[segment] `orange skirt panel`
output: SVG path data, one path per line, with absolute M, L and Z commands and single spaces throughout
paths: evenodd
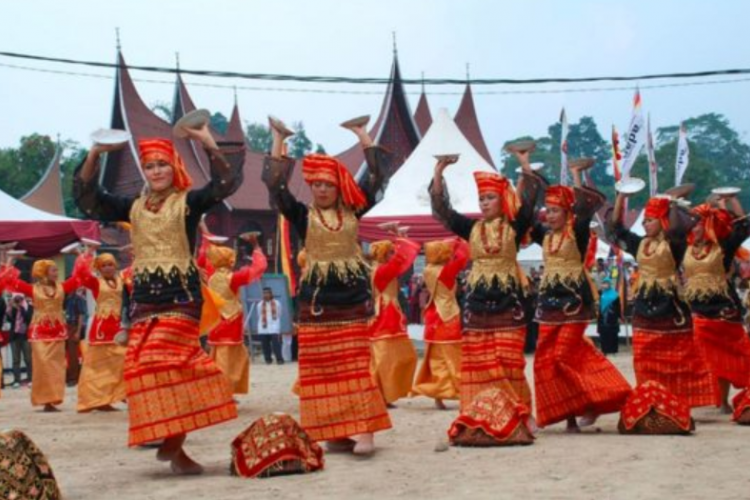
M 459 398 L 461 367 L 461 343 L 433 343 L 427 342 L 424 356 L 411 392 L 412 396 L 420 395 L 441 400 L 454 400 Z
M 113 344 L 105 344 L 101 345 L 89 345 L 84 351 L 82 368 L 78 385 L 78 394 L 77 411 L 82 412 L 123 401 L 126 397 L 125 385 L 123 375 L 126 347 Z
M 466 410 L 478 394 L 487 389 L 502 388 L 517 396 L 521 402 L 531 408 L 531 393 L 524 372 L 525 366 L 524 349 L 526 326 L 511 330 L 497 331 L 465 331 L 462 339 L 461 366 L 460 405 L 462 412 Z
M 717 378 L 730 381 L 735 388 L 742 388 L 746 386 L 750 372 L 750 339 L 743 325 L 739 323 L 708 319 L 700 316 L 693 316 L 694 334 L 699 346 L 702 350 L 709 367 Z
M 330 325 L 300 325 L 298 331 L 299 355 L 299 388 L 301 424 L 312 439 L 319 441 L 342 439 L 358 434 L 374 432 L 391 428 L 391 422 L 382 396 L 371 373 L 370 332 L 366 321 Z
M 163 317 L 154 320 L 138 322 L 131 328 L 124 373 L 129 409 L 129 445 L 133 446 L 186 433 L 236 418 L 237 412 L 230 385 L 226 377 L 200 346 L 199 339 L 199 322 L 183 317 Z
M 65 395 L 66 379 L 66 343 L 62 341 L 37 341 L 31 342 L 32 362 L 33 369 L 32 374 L 31 402 L 34 407 L 48 404 L 57 405 L 62 403 Z
M 247 349 L 244 344 L 238 345 L 217 345 L 211 346 L 209 355 L 219 368 L 229 380 L 235 394 L 249 394 L 250 361 Z
M 563 421 L 570 417 L 582 416 L 587 413 L 602 414 L 619 411 L 631 391 L 629 384 L 609 360 L 589 341 L 584 336 L 587 323 L 568 323 L 566 324 L 540 324 L 538 341 L 534 364 L 534 370 L 537 422 L 542 427 Z
M 636 378 L 639 386 L 650 380 L 658 382 L 680 399 L 685 401 L 690 407 L 715 406 L 719 404 L 718 384 L 692 332 L 674 333 L 651 332 L 640 329 L 633 329 L 633 359 Z
M 413 382 L 417 363 L 417 354 L 412 342 L 409 338 L 397 337 L 399 338 L 386 338 L 372 341 L 371 347 L 372 351 L 372 364 L 371 369 L 379 389 L 384 399 L 387 404 L 408 396 Z

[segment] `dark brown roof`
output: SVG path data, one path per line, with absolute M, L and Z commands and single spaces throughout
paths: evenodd
M 235 102 L 225 135 L 225 140 L 235 142 L 241 142 L 245 140 L 245 134 L 242 123 L 241 121 L 237 103 Z
M 41 210 L 58 215 L 65 216 L 64 202 L 63 200 L 61 180 L 60 161 L 62 150 L 58 143 L 53 157 L 41 178 L 33 188 L 20 199 L 24 203 Z
M 424 136 L 431 125 L 433 120 L 426 95 L 423 91 L 418 102 L 414 117 L 414 120 L 422 137 Z
M 489 151 L 486 145 L 477 116 L 472 93 L 471 86 L 467 84 L 466 89 L 457 112 L 454 119 L 456 124 L 466 138 L 476 150 L 490 165 L 495 166 Z

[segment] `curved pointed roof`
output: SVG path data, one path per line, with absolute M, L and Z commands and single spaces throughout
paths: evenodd
M 426 134 L 433 121 L 431 113 L 425 92 L 422 90 L 414 116 L 414 120 L 422 136 Z
M 62 188 L 60 164 L 62 149 L 59 143 L 58 143 L 53 157 L 43 175 L 34 187 L 27 193 L 20 198 L 21 201 L 33 207 L 55 215 L 65 216 L 64 202 Z
M 463 134 L 486 161 L 494 167 L 494 163 L 491 155 L 486 145 L 479 123 L 474 103 L 473 95 L 470 84 L 467 85 L 458 110 L 455 116 L 455 120 L 456 124 Z

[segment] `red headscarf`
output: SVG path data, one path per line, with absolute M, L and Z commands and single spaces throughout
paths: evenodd
M 326 182 L 336 186 L 340 192 L 343 203 L 348 207 L 354 210 L 358 210 L 364 208 L 367 204 L 367 200 L 364 194 L 344 164 L 339 161 L 334 157 L 322 154 L 312 154 L 306 156 L 303 160 L 302 171 L 305 182 L 309 184 L 318 181 Z
M 573 189 L 569 187 L 561 185 L 554 185 L 547 188 L 545 192 L 545 204 L 561 207 L 568 212 L 572 211 L 575 201 L 575 193 Z
M 172 141 L 161 138 L 149 138 L 140 140 L 138 144 L 139 148 L 141 165 L 158 160 L 162 160 L 170 164 L 173 168 L 174 175 L 173 180 L 173 185 L 176 190 L 183 191 L 189 189 L 192 185 L 192 181 L 180 156 L 176 150 Z
M 656 197 L 648 200 L 644 209 L 644 218 L 660 219 L 663 231 L 669 230 L 669 216 L 671 201 L 669 198 Z
M 496 193 L 501 198 L 501 208 L 502 212 L 507 219 L 513 221 L 519 209 L 519 202 L 515 191 L 506 177 L 494 172 L 486 172 L 476 171 L 474 175 L 480 197 L 484 193 Z
M 724 209 L 715 208 L 707 204 L 702 204 L 697 206 L 692 210 L 693 214 L 700 216 L 699 224 L 703 225 L 705 238 L 711 242 L 716 243 L 728 237 L 732 230 L 732 222 L 733 218 L 730 212 Z M 690 243 L 693 243 L 693 234 L 689 235 Z

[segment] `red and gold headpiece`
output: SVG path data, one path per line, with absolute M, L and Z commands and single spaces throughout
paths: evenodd
M 661 223 L 662 227 L 665 231 L 669 229 L 669 215 L 671 204 L 671 199 L 664 197 L 655 197 L 650 199 L 649 199 L 644 208 L 644 218 L 659 219 Z
M 554 185 L 547 188 L 545 192 L 545 204 L 560 207 L 569 212 L 572 211 L 575 201 L 575 193 L 573 189 L 567 186 L 559 185 Z
M 188 190 L 192 185 L 192 181 L 180 156 L 176 150 L 173 142 L 167 139 L 161 138 L 149 138 L 143 139 L 138 142 L 141 166 L 153 161 L 162 160 L 170 164 L 173 168 L 174 173 L 173 184 L 174 188 L 180 191 Z
M 304 179 L 307 184 L 311 184 L 317 181 L 327 182 L 337 187 L 340 193 L 342 202 L 348 207 L 354 210 L 358 210 L 364 208 L 367 204 L 367 200 L 364 194 L 344 164 L 339 161 L 334 157 L 322 154 L 312 154 L 306 156 L 303 160 L 302 170 Z
M 520 207 L 520 204 L 515 190 L 506 177 L 494 172 L 484 172 L 478 171 L 473 173 L 478 190 L 480 196 L 487 193 L 494 193 L 498 194 L 501 200 L 502 212 L 505 217 L 510 220 L 514 220 Z
M 732 230 L 732 224 L 733 218 L 730 212 L 724 209 L 715 208 L 707 204 L 702 204 L 697 206 L 692 210 L 693 214 L 697 215 L 701 218 L 699 224 L 703 224 L 705 238 L 715 243 L 728 237 Z

